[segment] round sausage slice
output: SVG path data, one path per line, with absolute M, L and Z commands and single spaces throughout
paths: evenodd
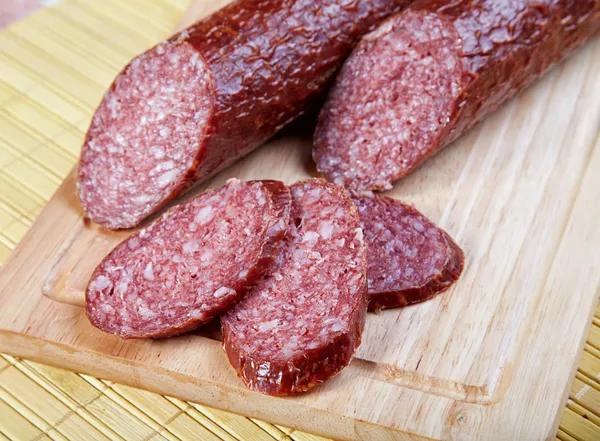
M 464 266 L 464 255 L 461 249 L 449 235 L 434 224 L 414 208 L 386 196 L 376 195 L 372 196 L 354 196 L 353 200 L 357 206 L 367 246 L 369 309 L 382 309 L 405 306 L 424 301 L 447 289 L 459 278 Z
M 267 277 L 222 319 L 224 349 L 229 360 L 243 382 L 253 390 L 272 395 L 287 395 L 306 391 L 322 383 L 346 366 L 360 343 L 367 310 L 366 259 L 365 246 L 356 208 L 342 188 L 318 179 L 295 183 L 291 188 L 292 196 L 292 208 L 288 233 L 280 252 Z
M 392 182 L 407 175 L 499 106 L 536 80 L 549 69 L 600 31 L 600 1 L 549 0 L 473 1 L 420 0 L 386 21 L 375 30 L 365 36 L 350 56 L 337 77 L 319 117 L 313 154 L 319 170 L 334 182 L 356 190 L 379 190 L 391 188 Z
M 273 260 L 287 227 L 291 197 L 288 188 L 280 181 L 258 181 L 245 183 L 233 178 L 224 186 L 216 190 L 208 191 L 185 203 L 174 207 L 157 220 L 120 244 L 101 262 L 94 272 L 86 290 L 86 302 L 87 316 L 92 324 L 105 332 L 117 334 L 122 338 L 167 337 L 194 329 L 224 312 L 241 299 L 245 292 L 258 281 Z

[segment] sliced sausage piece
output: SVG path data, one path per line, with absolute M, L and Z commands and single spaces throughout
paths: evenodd
M 464 255 L 461 249 L 447 233 L 439 228 L 414 208 L 391 198 L 380 195 L 371 196 L 354 196 L 353 200 L 357 206 L 367 246 L 369 309 L 382 309 L 405 306 L 424 301 L 447 289 L 459 278 L 464 266 Z
M 292 208 L 288 233 L 277 258 L 266 278 L 222 319 L 224 349 L 229 360 L 241 379 L 249 388 L 269 395 L 287 395 L 306 391 L 322 383 L 346 366 L 360 343 L 367 311 L 366 250 L 356 208 L 342 188 L 318 179 L 295 183 L 291 188 L 292 196 Z
M 191 330 L 207 322 L 230 308 L 257 282 L 274 259 L 289 222 L 290 192 L 284 184 L 278 181 L 260 181 L 244 183 L 235 178 L 219 189 L 206 192 L 188 202 L 174 207 L 150 225 L 121 243 L 102 261 L 93 274 L 86 291 L 87 316 L 93 325 L 106 332 L 117 334 L 122 338 L 167 337 Z
M 421 0 L 386 21 L 370 34 L 366 35 L 348 59 L 337 78 L 321 111 L 314 139 L 315 146 L 313 154 L 318 169 L 334 182 L 358 190 L 378 190 L 391 188 L 392 182 L 405 176 L 500 105 L 534 81 L 554 65 L 587 41 L 600 30 L 600 0 L 594 0 L 483 0 L 479 1 L 461 0 L 450 2 L 439 0 Z
M 411 0 L 239 0 L 137 57 L 118 75 L 93 117 L 80 157 L 78 181 L 79 195 L 84 211 L 91 220 L 108 228 L 126 228 L 134 226 L 195 183 L 205 180 L 258 146 L 303 112 L 322 95 L 334 74 L 360 37 Z

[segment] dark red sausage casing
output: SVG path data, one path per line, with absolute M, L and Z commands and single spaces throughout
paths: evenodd
M 411 0 L 239 0 L 138 56 L 118 75 L 98 108 L 89 128 L 80 158 L 78 181 L 79 195 L 85 212 L 91 220 L 109 228 L 125 228 L 134 226 L 195 183 L 201 182 L 249 152 L 305 111 L 325 90 L 334 74 L 361 36 L 390 14 L 398 11 Z
M 404 11 L 388 19 L 359 43 L 338 75 L 320 115 L 315 135 L 314 156 L 318 169 L 334 182 L 359 190 L 378 190 L 391 188 L 392 182 L 405 176 L 500 105 L 533 82 L 549 69 L 595 35 L 600 28 L 600 0 L 453 0 L 419 0 Z

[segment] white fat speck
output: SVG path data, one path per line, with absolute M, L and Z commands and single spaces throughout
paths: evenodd
M 258 331 L 263 332 L 265 332 L 275 328 L 280 325 L 279 324 L 279 319 L 275 319 L 270 321 L 260 323 L 258 327 Z
M 220 287 L 220 288 L 216 290 L 213 294 L 214 297 L 218 298 L 231 295 L 235 295 L 236 291 L 230 288 L 226 287 Z
M 152 262 L 148 262 L 144 270 L 143 275 L 145 279 L 150 280 L 154 280 L 153 266 Z
M 179 172 L 175 169 L 173 169 L 166 172 L 159 177 L 157 181 L 157 186 L 160 188 L 164 188 L 173 182 L 176 178 Z
M 248 271 L 249 270 L 245 269 L 241 271 L 240 271 L 238 275 L 239 276 L 237 277 L 241 279 L 244 278 L 248 275 Z
M 164 54 L 165 52 L 165 48 L 163 44 L 164 43 L 160 43 L 156 48 L 156 52 L 160 55 Z
M 212 219 L 213 216 L 212 211 L 212 207 L 210 206 L 206 206 L 198 210 L 198 211 L 195 216 L 194 221 L 198 224 L 202 225 L 208 222 Z
M 127 141 L 123 136 L 122 134 L 118 133 L 117 133 L 115 137 L 115 139 L 117 142 L 119 144 L 124 147 L 126 147 L 128 146 L 128 142 Z
M 304 234 L 304 235 L 302 239 L 302 242 L 307 244 L 309 247 L 313 247 L 317 242 L 320 236 L 317 232 L 309 231 Z
M 184 253 L 190 254 L 198 250 L 200 245 L 198 241 L 196 240 L 192 240 L 188 242 L 187 242 L 183 245 L 183 249 Z
M 101 275 L 100 275 L 93 281 L 90 287 L 93 291 L 94 290 L 100 291 L 112 285 L 112 283 L 110 279 L 105 276 Z
M 345 239 L 343 238 L 336 240 L 335 243 L 338 247 L 343 247 L 345 243 Z
M 161 137 L 168 137 L 170 134 L 171 133 L 169 128 L 165 126 L 163 126 L 159 129 L 159 133 Z
M 212 250 L 208 249 L 203 252 L 204 253 L 200 256 L 201 266 L 205 267 L 209 266 L 212 261 L 213 255 L 213 254 Z
M 179 263 L 183 261 L 183 259 L 181 255 L 177 253 L 175 253 L 172 258 L 172 261 L 175 263 Z
M 156 159 L 162 159 L 165 157 L 165 153 L 164 149 L 159 146 L 152 146 L 149 151 L 150 154 Z
M 132 237 L 127 243 L 128 248 L 131 250 L 135 250 L 139 246 L 140 242 L 139 238 L 137 237 Z
M 320 227 L 319 229 L 319 233 L 325 240 L 330 239 L 334 228 L 332 223 L 330 222 L 323 222 Z
M 363 241 L 363 232 L 361 228 L 356 228 L 355 231 L 355 239 L 361 242 Z

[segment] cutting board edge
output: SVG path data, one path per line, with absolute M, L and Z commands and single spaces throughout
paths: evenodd
M 203 404 L 249 417 L 253 417 L 300 430 L 308 431 L 321 436 L 350 441 L 364 441 L 365 436 L 385 436 L 385 440 L 412 441 L 424 441 L 433 439 L 378 424 L 372 423 L 336 413 L 313 408 L 295 401 L 291 404 L 283 406 L 281 399 L 233 388 L 220 383 L 175 372 L 155 366 L 151 367 L 125 359 L 65 345 L 16 332 L 0 329 L 0 352 L 37 362 L 51 365 L 117 382 L 121 384 Z M 273 400 L 278 400 L 279 406 L 274 406 Z M 248 399 L 248 395 L 253 395 L 253 400 Z M 251 402 L 251 407 L 243 406 Z

